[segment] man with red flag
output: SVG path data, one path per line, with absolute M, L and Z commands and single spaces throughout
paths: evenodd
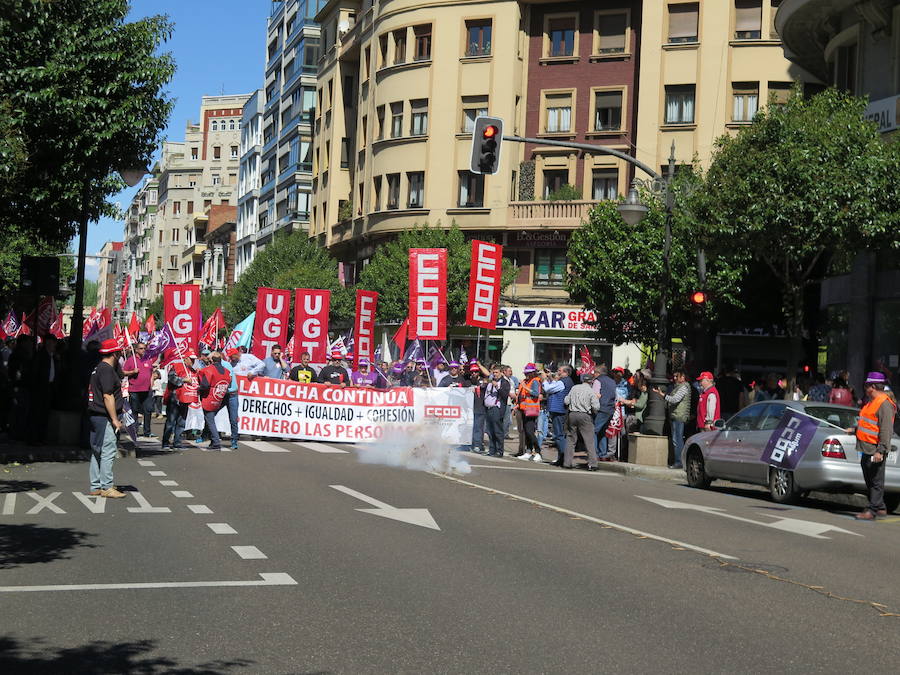
M 214 451 L 221 450 L 221 441 L 215 419 L 218 412 L 225 406 L 232 379 L 232 372 L 222 364 L 222 353 L 214 352 L 210 355 L 212 363 L 198 372 L 199 390 L 204 417 L 210 436 L 210 445 L 203 450 Z
M 195 372 L 192 367 L 193 361 L 193 354 L 187 354 L 183 357 L 169 363 L 167 387 L 163 397 L 166 408 L 166 420 L 162 437 L 162 448 L 182 449 L 182 436 L 184 432 L 189 406 L 198 400 L 198 385 Z

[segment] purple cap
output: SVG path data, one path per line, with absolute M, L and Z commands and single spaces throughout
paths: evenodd
M 887 380 L 884 374 L 876 371 L 877 372 L 868 372 L 865 383 L 868 384 L 886 384 Z
M 460 363 L 456 361 L 453 361 L 449 362 L 449 367 L 452 368 L 458 368 L 460 367 Z
M 392 366 L 391 371 L 394 373 L 401 373 L 404 371 L 404 367 L 402 363 L 397 363 Z

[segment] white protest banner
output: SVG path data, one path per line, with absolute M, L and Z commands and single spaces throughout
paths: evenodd
M 398 387 L 387 390 L 348 387 L 342 388 L 321 384 L 312 384 L 258 377 L 251 380 L 238 376 L 240 433 L 260 436 L 351 443 L 375 442 L 391 431 L 413 428 L 424 423 L 439 424 L 443 440 L 452 445 L 471 445 L 474 401 L 472 389 L 455 387 L 437 388 L 418 388 Z

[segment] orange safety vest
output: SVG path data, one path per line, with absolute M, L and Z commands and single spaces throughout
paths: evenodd
M 531 385 L 537 378 L 532 378 L 525 382 L 521 382 L 517 393 L 518 403 L 518 408 L 524 412 L 531 408 L 534 417 L 538 416 L 540 411 L 540 394 L 536 397 L 531 397 L 530 392 Z
M 877 418 L 877 413 L 882 404 L 886 400 L 890 400 L 886 393 L 879 392 L 869 402 L 864 405 L 860 411 L 856 435 L 857 439 L 872 445 L 877 445 L 879 437 L 879 428 Z

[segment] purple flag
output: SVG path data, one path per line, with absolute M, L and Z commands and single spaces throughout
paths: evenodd
M 438 346 L 432 344 L 429 349 L 428 364 L 432 369 L 436 368 L 441 363 L 448 364 L 447 360 Z
M 424 353 L 420 341 L 416 339 L 408 345 L 406 352 L 404 355 L 403 361 L 407 363 L 411 361 L 415 361 L 424 360 Z
M 768 441 L 760 461 L 774 467 L 793 471 L 797 467 L 809 445 L 820 422 L 816 419 L 788 408 L 784 412 L 778 425 L 773 431 Z
M 160 355 L 166 350 L 175 346 L 175 338 L 169 325 L 167 324 L 160 330 L 155 332 L 150 338 L 148 342 L 145 354 L 145 358 L 154 359 Z

